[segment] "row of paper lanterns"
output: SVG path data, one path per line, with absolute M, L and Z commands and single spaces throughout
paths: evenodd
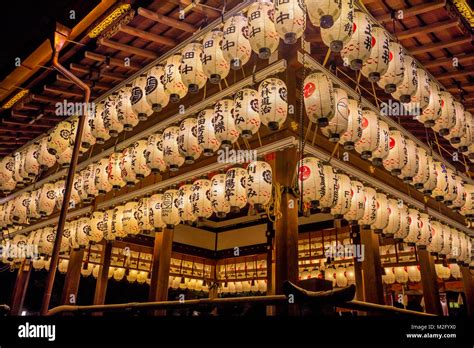
M 433 219 L 428 214 L 413 208 L 409 208 L 403 201 L 393 198 L 382 192 L 378 192 L 374 189 L 342 173 L 336 173 L 331 166 L 314 157 L 305 157 L 298 165 L 298 181 L 303 201 L 307 208 L 318 208 L 339 218 L 343 218 L 351 222 L 409 243 L 427 247 L 429 251 L 438 253 L 465 263 L 470 264 L 471 246 L 472 242 L 470 237 L 454 228 Z M 467 194 L 466 202 L 460 210 L 472 215 L 474 192 L 474 188 L 467 184 L 465 188 Z
M 388 267 L 384 269 L 385 273 L 382 277 L 383 282 L 388 285 L 394 284 L 395 282 L 401 284 L 405 284 L 409 282 L 421 282 L 421 275 L 419 266 L 411 265 L 413 266 L 408 266 Z M 452 277 L 455 279 L 461 279 L 462 277 L 461 271 L 459 265 L 455 263 L 451 263 L 446 266 L 437 263 L 435 266 L 436 275 L 441 279 L 446 280 L 450 279 Z
M 312 269 L 304 268 L 299 274 L 299 279 L 303 280 L 315 278 L 324 279 L 328 281 L 331 281 L 334 287 L 344 287 L 355 283 L 355 277 L 354 266 L 351 265 L 347 267 L 343 265 L 335 266 L 326 266 L 321 269 L 318 266 Z

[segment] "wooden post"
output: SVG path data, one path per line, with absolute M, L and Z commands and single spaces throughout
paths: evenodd
M 101 264 L 97 280 L 93 305 L 100 305 L 105 304 L 106 291 L 107 289 L 108 276 L 110 264 L 112 249 L 112 245 L 110 242 L 106 242 L 103 246 L 103 250 L 101 260 Z M 103 313 L 95 312 L 94 315 L 100 315 Z
M 20 266 L 18 270 L 17 276 L 14 287 L 12 297 L 10 314 L 16 316 L 21 315 L 22 309 L 23 309 L 23 305 L 27 290 L 32 267 L 29 260 L 24 260 Z
M 422 284 L 425 307 L 426 312 L 431 314 L 442 315 L 442 311 L 439 294 L 437 279 L 434 261 L 429 251 L 426 250 L 426 248 L 418 248 L 417 250 L 418 258 L 420 265 L 421 278 Z
M 161 250 L 159 254 L 158 277 L 157 284 L 156 297 L 156 301 L 167 301 L 168 297 L 169 277 L 171 260 L 172 250 L 172 246 L 174 234 L 174 229 L 167 227 L 163 229 L 162 235 Z M 158 310 L 154 313 L 159 316 L 166 316 L 166 310 Z
M 462 274 L 463 285 L 466 302 L 466 304 L 467 312 L 469 316 L 473 316 L 474 314 L 474 280 L 472 276 L 470 271 L 469 266 L 460 266 Z
M 163 232 L 157 231 L 155 234 L 155 239 L 154 244 L 152 264 L 151 273 L 151 279 L 149 293 L 149 301 L 153 302 L 154 301 L 158 301 L 157 295 L 158 293 L 158 284 L 159 262 L 160 254 L 162 247 L 163 236 Z
M 77 250 L 72 250 L 70 254 L 69 262 L 65 279 L 61 302 L 64 305 L 73 305 L 77 303 L 77 297 L 81 275 L 81 271 L 84 254 L 84 249 Z

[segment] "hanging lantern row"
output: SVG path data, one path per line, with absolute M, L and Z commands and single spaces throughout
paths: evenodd
M 169 287 L 172 289 L 180 289 L 185 290 L 185 289 L 197 291 L 201 291 L 205 293 L 209 293 L 209 285 L 202 279 L 198 279 L 181 276 L 169 276 Z
M 390 285 L 396 283 L 402 284 L 406 284 L 409 282 L 413 283 L 417 283 L 421 281 L 421 274 L 419 266 L 414 265 L 410 266 L 387 267 L 383 269 L 385 274 L 382 275 L 382 280 L 385 284 Z
M 352 284 L 355 284 L 355 273 L 353 264 L 347 267 L 340 265 L 335 267 L 331 265 L 323 265 L 321 266 L 317 266 L 310 268 L 306 267 L 301 271 L 299 273 L 299 279 L 302 280 L 312 279 L 313 278 L 324 279 L 332 282 L 333 287 L 345 287 Z

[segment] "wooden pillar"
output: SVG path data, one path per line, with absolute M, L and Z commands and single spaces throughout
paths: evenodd
M 158 291 L 158 284 L 159 262 L 160 254 L 162 247 L 163 235 L 162 231 L 155 232 L 155 236 L 153 254 L 151 273 L 151 279 L 149 293 L 149 301 L 151 302 L 158 301 L 157 297 Z
M 364 247 L 364 256 L 362 261 L 355 261 L 356 285 L 357 299 L 372 303 L 380 304 L 384 304 L 382 276 L 382 269 L 379 248 L 379 240 L 378 235 L 371 230 L 367 229 L 360 229 L 359 243 Z
M 81 275 L 81 271 L 84 254 L 84 249 L 80 249 L 78 250 L 71 250 L 70 256 L 62 295 L 61 304 L 66 305 L 73 305 L 77 303 L 77 297 Z
M 163 229 L 162 235 L 161 250 L 159 254 L 158 277 L 157 284 L 156 297 L 156 301 L 167 301 L 168 297 L 169 277 L 171 260 L 172 250 L 172 246 L 174 234 L 174 229 L 167 227 Z M 154 313 L 159 316 L 166 316 L 166 310 L 158 310 Z
M 17 276 L 14 287 L 12 297 L 10 314 L 16 316 L 20 315 L 23 309 L 23 305 L 27 290 L 32 267 L 29 260 L 24 260 L 20 266 L 18 270 Z
M 470 271 L 469 266 L 461 266 L 461 268 L 463 284 L 464 293 L 465 295 L 467 312 L 469 316 L 473 316 L 474 314 L 474 279 Z
M 364 284 L 362 268 L 362 262 L 358 262 L 356 258 L 354 261 L 354 271 L 355 279 L 356 293 L 355 298 L 359 301 L 365 301 L 364 296 Z M 361 246 L 361 238 L 360 240 L 361 233 L 361 229 L 359 225 L 352 225 L 351 228 L 353 236 L 353 243 Z
M 103 250 L 101 258 L 101 264 L 97 280 L 93 305 L 100 305 L 105 304 L 106 293 L 108 280 L 108 276 L 110 264 L 112 249 L 112 243 L 106 241 L 103 246 Z M 95 315 L 101 315 L 101 313 L 95 312 Z
M 209 285 L 211 285 L 216 284 L 217 280 L 217 264 L 215 261 L 211 266 L 211 273 L 210 273 L 212 278 L 210 281 Z M 212 299 L 218 298 L 218 290 L 217 286 L 214 286 L 209 289 L 209 298 Z
M 431 314 L 442 315 L 442 310 L 440 301 L 439 292 L 436 273 L 435 268 L 434 260 L 429 251 L 424 248 L 417 248 L 418 259 L 420 264 L 421 280 L 422 284 L 425 307 L 426 312 Z

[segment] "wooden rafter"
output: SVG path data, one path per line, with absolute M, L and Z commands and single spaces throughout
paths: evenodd
M 35 101 L 43 103 L 49 103 L 53 104 L 60 103 L 61 101 L 60 99 L 53 97 L 49 96 L 45 96 L 41 95 L 33 94 L 31 97 L 33 101 Z
M 111 66 L 115 66 L 117 67 L 129 69 L 135 71 L 140 69 L 140 67 L 134 63 L 130 62 L 130 65 L 125 65 L 125 60 L 112 57 L 109 57 L 109 61 Z M 106 62 L 107 58 L 107 56 L 93 52 L 89 51 L 85 51 L 85 58 L 93 60 L 101 63 Z
M 107 91 L 111 89 L 112 87 L 110 85 L 95 81 L 89 80 L 82 80 L 92 88 L 96 88 L 95 89 Z M 73 84 L 73 82 L 63 76 L 58 74 L 56 77 L 57 77 L 57 81 L 64 82 L 64 83 Z
M 444 80 L 452 78 L 457 78 L 465 76 L 473 76 L 474 74 L 474 68 L 470 68 L 472 69 L 460 70 L 451 71 L 444 73 L 434 76 L 439 80 Z
M 437 0 L 435 1 L 431 1 L 427 3 L 422 4 L 413 6 L 409 8 L 404 9 L 400 9 L 403 13 L 403 19 L 404 19 L 435 10 L 443 7 L 447 4 L 445 0 Z M 376 18 L 379 22 L 387 22 L 392 20 L 392 13 L 388 13 L 383 15 Z M 394 11 L 398 11 L 398 9 Z
M 53 126 L 51 125 L 40 124 L 34 123 L 27 123 L 27 124 L 20 122 L 15 121 L 7 120 L 4 119 L 2 122 L 3 124 L 12 125 L 16 125 L 24 127 L 44 128 L 50 128 Z
M 132 27 L 128 25 L 120 25 L 119 27 L 119 31 L 137 37 L 141 38 L 145 40 L 152 41 L 156 43 L 168 46 L 173 47 L 177 45 L 176 41 L 170 38 L 160 35 L 159 35 Z
M 187 22 L 177 20 L 169 17 L 149 10 L 144 8 L 140 7 L 137 12 L 141 16 L 159 23 L 187 32 L 192 33 L 196 32 L 196 28 L 190 24 L 186 23 Z
M 458 18 L 454 18 L 442 22 L 430 24 L 423 26 L 417 26 L 413 28 L 400 32 L 396 33 L 396 35 L 399 40 L 403 40 L 418 36 L 418 35 L 431 33 L 438 32 L 454 27 L 458 26 L 460 22 Z
M 89 75 L 88 78 L 92 78 L 95 74 L 98 77 L 108 78 L 113 80 L 120 81 L 124 80 L 126 77 L 125 75 L 112 72 L 109 72 L 105 70 L 100 70 L 96 68 L 92 67 L 85 66 L 73 63 L 72 64 L 71 62 L 70 67 L 71 70 Z
M 469 36 L 465 36 L 456 39 L 429 44 L 419 46 L 415 47 L 409 47 L 405 48 L 413 55 L 416 55 L 434 51 L 441 50 L 440 49 L 458 46 L 472 42 L 472 38 L 469 34 Z
M 470 62 L 474 61 L 474 53 L 463 53 L 465 54 L 457 55 L 454 57 L 449 57 L 445 58 L 421 61 L 421 63 L 424 67 L 428 69 L 433 68 L 440 66 L 444 66 L 448 65 L 452 66 L 453 62 L 453 58 L 457 58 L 459 64 L 469 63 Z
M 216 18 L 220 16 L 221 12 L 218 10 L 209 6 L 204 5 L 199 3 L 200 2 L 195 2 L 191 0 L 168 0 L 168 2 L 181 6 L 184 9 L 188 7 L 190 11 L 202 14 L 208 16 L 212 18 Z
M 132 46 L 117 42 L 109 40 L 110 39 L 101 39 L 98 43 L 103 46 L 114 49 L 126 52 L 130 54 L 141 56 L 145 58 L 154 59 L 156 59 L 158 56 L 155 52 L 148 50 L 143 49 Z
M 44 91 L 58 94 L 67 95 L 73 97 L 77 97 L 79 98 L 83 96 L 83 95 L 81 92 L 64 89 L 54 86 L 44 86 Z

